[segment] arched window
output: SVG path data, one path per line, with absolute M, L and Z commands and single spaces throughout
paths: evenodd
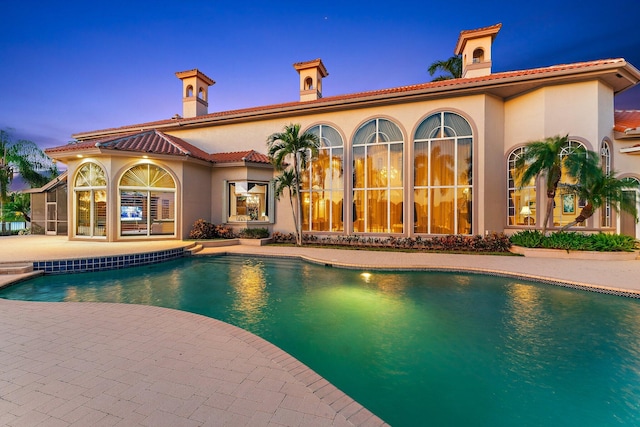
M 102 237 L 106 236 L 107 215 L 107 182 L 104 170 L 97 164 L 91 162 L 82 164 L 76 174 L 74 185 L 75 214 L 75 235 L 89 237 Z
M 473 185 L 472 181 L 473 159 L 473 139 L 471 127 L 466 119 L 457 114 L 449 112 L 440 112 L 427 117 L 418 127 L 414 136 L 414 230 L 418 233 L 441 234 L 472 234 Z
M 303 231 L 344 231 L 343 220 L 344 184 L 343 169 L 343 139 L 337 130 L 327 125 L 316 125 L 306 132 L 316 135 L 321 143 L 317 159 L 311 161 L 301 180 L 303 208 Z
M 185 96 L 189 98 L 192 97 L 193 97 L 193 86 L 189 85 L 188 87 L 187 85 Z
M 313 81 L 311 77 L 307 77 L 305 80 L 304 86 L 304 90 L 312 90 L 313 88 Z
M 138 236 L 175 235 L 175 220 L 176 212 L 175 199 L 176 187 L 174 179 L 164 168 L 151 164 L 139 164 L 124 172 L 119 184 L 120 206 L 120 236 Z
M 535 178 L 521 187 L 520 177 L 516 166 L 516 162 L 524 153 L 526 147 L 519 147 L 512 151 L 508 157 L 507 185 L 508 191 L 508 225 L 533 226 L 536 222 L 536 195 Z
M 206 101 L 205 96 L 205 92 L 203 88 L 201 86 L 198 91 L 198 98 Z
M 384 119 L 373 119 L 361 126 L 355 134 L 353 142 L 353 232 L 403 233 L 404 229 L 403 222 L 403 203 L 404 199 L 403 180 L 403 136 L 399 127 L 391 121 Z
M 558 187 L 554 201 L 553 216 L 553 227 L 561 227 L 569 223 L 574 221 L 579 214 L 581 208 L 585 206 L 586 201 L 577 199 L 575 195 L 562 190 L 563 184 L 570 184 L 574 183 L 573 178 L 569 177 L 565 167 L 563 167 L 561 180 Z M 586 147 L 581 142 L 573 140 L 569 140 L 565 146 L 561 150 L 560 155 L 561 159 L 570 154 L 577 153 L 582 153 L 587 154 Z M 584 226 L 584 223 L 580 223 L 575 226 Z
M 600 149 L 601 166 L 605 174 L 611 173 L 611 154 L 609 144 L 607 140 L 603 140 Z M 611 227 L 611 204 L 608 202 L 601 207 L 601 227 Z
M 480 63 L 484 61 L 484 51 L 482 48 L 478 48 L 474 50 L 473 55 L 473 63 Z

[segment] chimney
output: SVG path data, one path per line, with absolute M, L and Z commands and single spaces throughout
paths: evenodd
M 329 75 L 321 59 L 316 59 L 316 60 L 292 64 L 298 72 L 300 77 L 300 101 L 305 101 L 316 100 L 322 98 L 322 79 Z
M 457 55 L 462 55 L 462 77 L 479 77 L 491 75 L 491 49 L 493 41 L 501 27 L 501 23 L 495 25 L 478 29 L 461 31 L 454 53 Z
M 183 118 L 191 118 L 208 114 L 208 87 L 216 83 L 197 69 L 185 71 L 175 73 L 178 78 L 183 82 Z

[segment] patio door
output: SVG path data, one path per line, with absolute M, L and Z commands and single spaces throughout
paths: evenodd
M 57 202 L 49 202 L 49 200 L 46 204 L 46 222 L 45 229 L 47 235 L 57 235 Z

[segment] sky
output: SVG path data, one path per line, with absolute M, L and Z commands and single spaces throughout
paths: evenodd
M 217 82 L 209 91 L 209 113 L 299 100 L 299 76 L 291 64 L 321 58 L 330 75 L 322 81 L 324 97 L 422 83 L 433 79 L 426 70 L 432 62 L 452 56 L 460 31 L 503 23 L 492 49 L 493 72 L 510 71 L 584 61 L 622 57 L 640 70 L 640 29 L 637 25 L 637 0 L 621 0 L 612 5 L 600 0 L 476 1 L 461 0 L 454 2 L 410 1 L 381 2 L 371 1 L 206 1 L 182 0 L 36 1 L 4 1 L 0 9 L 0 129 L 10 129 L 15 139 L 29 139 L 44 148 L 67 144 L 75 133 L 166 119 L 182 112 L 182 86 L 174 72 L 197 68 Z M 640 85 L 617 96 L 615 106 L 619 109 L 640 109 Z

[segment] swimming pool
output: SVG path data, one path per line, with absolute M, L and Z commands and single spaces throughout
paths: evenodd
M 100 301 L 138 303 L 176 308 L 218 318 L 256 333 L 292 354 L 393 426 L 422 424 L 460 426 L 528 426 L 551 425 L 577 426 L 640 425 L 640 301 L 497 277 L 451 273 L 355 271 L 338 269 L 284 259 L 252 259 L 231 256 L 189 258 L 151 266 L 97 273 L 41 277 L 0 291 L 0 297 L 39 301 Z

